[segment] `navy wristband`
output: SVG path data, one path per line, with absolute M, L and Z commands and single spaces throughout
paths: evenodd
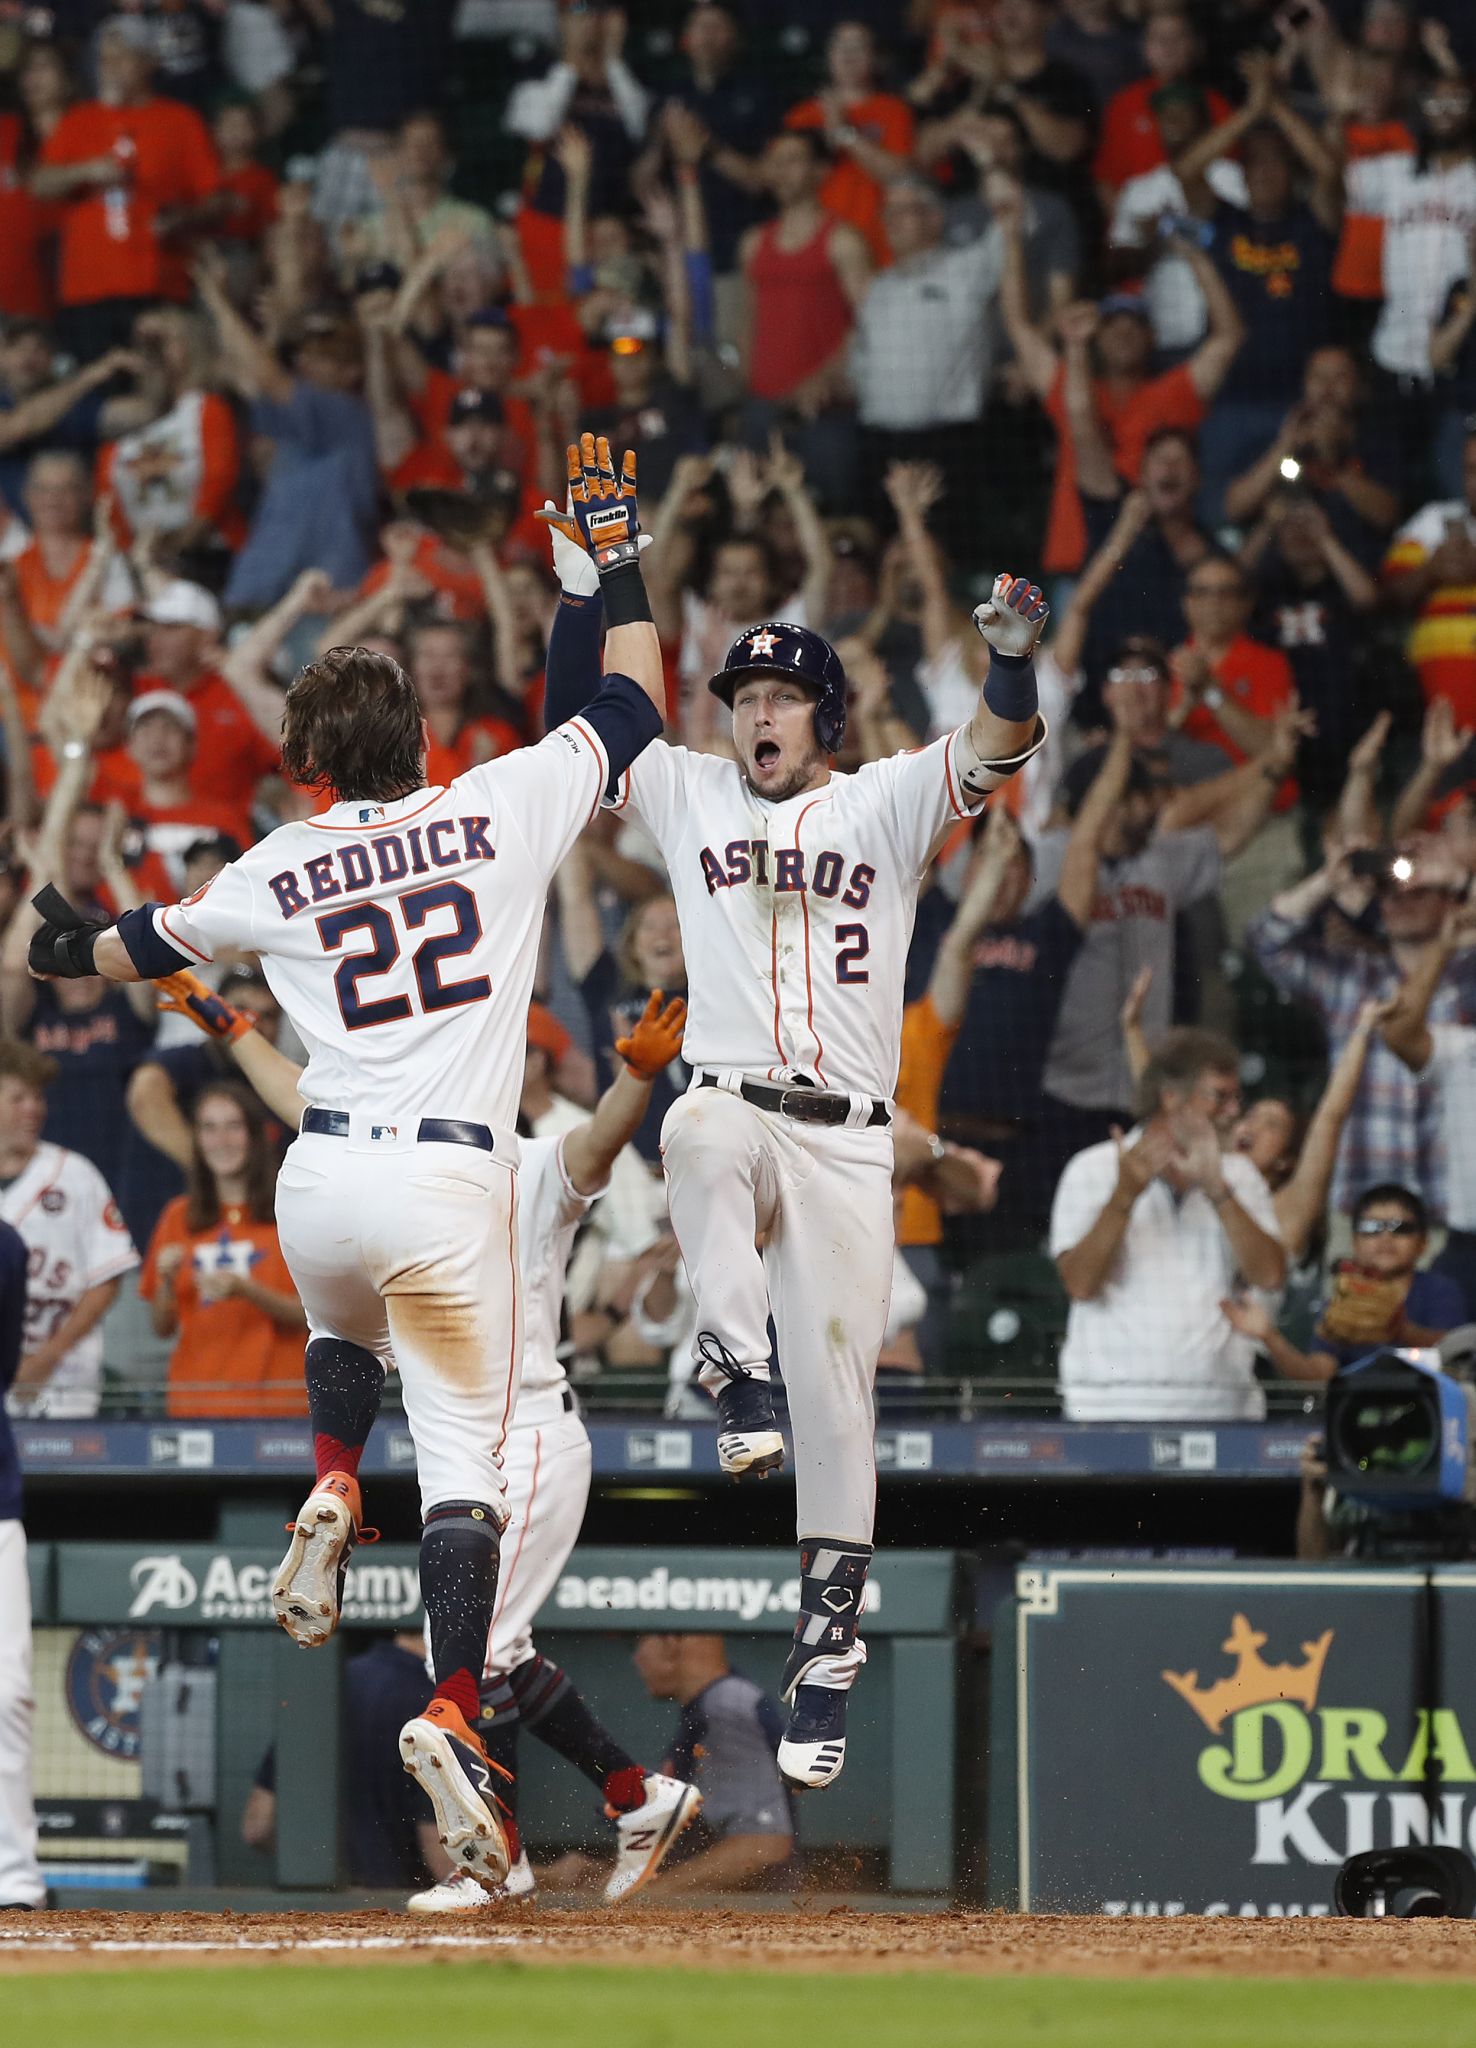
M 983 702 L 994 715 L 1010 723 L 1025 723 L 1034 719 L 1038 712 L 1038 691 L 1033 655 L 1008 655 L 991 648 L 989 671 L 983 687 Z

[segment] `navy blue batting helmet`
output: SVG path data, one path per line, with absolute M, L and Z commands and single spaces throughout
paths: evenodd
M 768 621 L 745 632 L 730 646 L 721 670 L 710 680 L 709 689 L 731 709 L 738 682 L 746 675 L 780 672 L 797 677 L 818 693 L 814 716 L 817 742 L 829 754 L 839 753 L 846 730 L 847 683 L 843 666 L 834 648 L 821 636 L 808 628 L 784 621 Z

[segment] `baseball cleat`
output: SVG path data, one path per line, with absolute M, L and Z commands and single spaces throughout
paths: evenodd
M 405 1768 L 431 1800 L 440 1844 L 454 1863 L 490 1890 L 503 1887 L 509 1875 L 511 1861 L 493 1786 L 493 1769 L 479 1742 L 452 1701 L 434 1697 L 421 1714 L 404 1725 L 398 1743 Z
M 407 1902 L 407 1911 L 419 1914 L 461 1913 L 480 1910 L 532 1897 L 536 1889 L 534 1875 L 525 1853 L 521 1853 L 500 1889 L 489 1889 L 469 1871 L 455 1871 L 433 1886 L 411 1896 Z
M 361 1498 L 358 1480 L 345 1472 L 331 1472 L 318 1482 L 289 1526 L 293 1540 L 272 1584 L 272 1606 L 277 1622 L 300 1647 L 316 1647 L 327 1641 L 338 1626 L 348 1555 L 357 1542 L 377 1540 L 377 1533 L 361 1527 Z
M 655 1773 L 645 1774 L 645 1798 L 641 1806 L 617 1816 L 617 1864 L 603 1891 L 607 1905 L 623 1902 L 644 1886 L 654 1875 L 683 1831 L 696 1819 L 704 1801 L 695 1786 Z
M 714 1392 L 722 1423 L 716 1442 L 721 1469 L 735 1479 L 747 1476 L 762 1477 L 781 1469 L 784 1461 L 784 1444 L 775 1417 L 770 1383 L 739 1364 L 727 1347 L 710 1332 L 700 1332 L 697 1341 L 698 1357 L 723 1376 L 723 1384 Z
M 795 1689 L 789 1722 L 777 1752 L 778 1768 L 787 1785 L 794 1790 L 821 1789 L 831 1784 L 840 1774 L 845 1761 L 847 1692 L 823 1687 L 800 1685 Z

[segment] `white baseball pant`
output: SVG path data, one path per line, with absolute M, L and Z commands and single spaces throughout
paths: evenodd
M 0 1522 L 0 1906 L 41 1906 L 46 1892 L 37 1859 L 37 1833 L 32 1790 L 32 1751 L 34 1712 L 31 1621 L 26 1538 L 19 1521 Z
M 463 1145 L 416 1142 L 412 1120 L 402 1133 L 355 1116 L 347 1139 L 306 1132 L 294 1140 L 278 1177 L 276 1207 L 282 1250 L 307 1315 L 310 1338 L 336 1337 L 358 1345 L 399 1370 L 407 1420 L 415 1445 L 423 1514 L 446 1501 L 486 1502 L 506 1525 L 501 1453 L 517 1391 L 521 1346 L 513 1167 L 510 1159 Z
M 522 1401 L 503 1450 L 503 1469 L 511 1518 L 503 1540 L 497 1599 L 483 1677 L 504 1676 L 534 1655 L 533 1628 L 535 1617 L 554 1591 L 582 1528 L 591 1485 L 593 1449 L 579 1413 L 564 1411 L 557 1391 L 532 1397 L 537 1420 L 528 1418 Z
M 875 1515 L 874 1375 L 888 1314 L 894 1256 L 891 1130 L 818 1126 L 767 1113 L 722 1088 L 692 1089 L 673 1104 L 664 1121 L 661 1141 L 672 1222 L 697 1304 L 697 1329 L 717 1335 L 739 1363 L 768 1375 L 767 1317 L 772 1310 L 791 1425 L 798 1534 L 870 1543 Z M 700 1380 L 713 1392 L 722 1384 L 721 1374 L 704 1367 Z

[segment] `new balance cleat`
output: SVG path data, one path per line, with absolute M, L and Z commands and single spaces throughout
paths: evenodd
M 801 1684 L 794 1690 L 789 1722 L 776 1754 L 779 1770 L 786 1783 L 794 1790 L 821 1789 L 833 1783 L 845 1765 L 847 1691 Z
M 525 1853 L 521 1853 L 501 1887 L 491 1890 L 468 1870 L 453 1872 L 435 1885 L 411 1896 L 407 1902 L 407 1910 L 419 1914 L 448 1914 L 472 1912 L 531 1898 L 536 1890 L 534 1875 Z
M 338 1627 L 349 1554 L 357 1543 L 377 1540 L 378 1532 L 362 1528 L 360 1487 L 356 1478 L 344 1472 L 331 1472 L 318 1482 L 289 1526 L 292 1540 L 272 1585 L 272 1607 L 278 1623 L 300 1647 L 316 1647 L 327 1641 Z
M 405 1768 L 431 1800 L 439 1842 L 454 1864 L 489 1889 L 501 1888 L 509 1877 L 511 1860 L 493 1783 L 494 1767 L 452 1701 L 434 1697 L 421 1714 L 404 1725 L 398 1743 Z
M 696 1819 L 703 1802 L 697 1787 L 654 1772 L 645 1774 L 645 1798 L 641 1806 L 617 1816 L 617 1862 L 603 1892 L 606 1903 L 614 1905 L 630 1898 L 653 1877 L 683 1831 Z
M 697 1351 L 704 1365 L 713 1367 L 724 1379 L 714 1392 L 721 1419 L 716 1445 L 722 1470 L 734 1478 L 766 1476 L 783 1468 L 784 1446 L 775 1415 L 770 1383 L 738 1363 L 726 1346 L 710 1332 L 701 1332 L 697 1340 Z

